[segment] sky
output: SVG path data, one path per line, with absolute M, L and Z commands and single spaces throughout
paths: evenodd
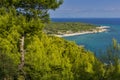
M 64 2 L 59 8 L 54 11 L 50 11 L 50 17 L 53 18 L 120 18 L 120 0 L 64 0 Z

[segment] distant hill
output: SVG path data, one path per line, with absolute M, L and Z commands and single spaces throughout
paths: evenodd
M 66 34 L 67 33 L 68 34 L 76 32 L 86 31 L 90 31 L 94 29 L 96 29 L 97 26 L 92 24 L 83 23 L 77 22 L 51 22 L 53 23 L 46 24 L 44 30 L 45 33 L 50 34 L 58 34 L 58 35 L 62 34 Z

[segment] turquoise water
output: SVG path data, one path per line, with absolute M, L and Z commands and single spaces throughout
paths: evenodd
M 105 51 L 108 46 L 112 43 L 112 39 L 114 38 L 118 40 L 119 42 L 120 40 L 120 25 L 116 26 L 114 25 L 110 25 L 109 24 L 110 28 L 108 32 L 99 33 L 95 34 L 89 34 L 77 36 L 67 37 L 64 38 L 68 40 L 74 41 L 79 45 L 84 45 L 86 49 L 87 48 L 89 50 L 94 51 L 92 52 L 98 53 L 102 51 Z
M 61 20 L 57 19 L 52 21 L 63 22 L 80 22 L 91 23 L 96 25 L 109 26 L 110 26 L 110 27 L 109 31 L 100 33 L 92 34 L 88 34 L 76 36 L 67 37 L 63 37 L 67 40 L 73 41 L 77 44 L 80 45 L 84 45 L 86 49 L 87 49 L 94 52 L 96 55 L 101 55 L 99 54 L 102 50 L 103 53 L 105 51 L 107 47 L 111 45 L 112 41 L 113 37 L 114 38 L 120 42 L 120 19 L 116 18 L 118 19 L 102 19 L 96 18 L 98 19 L 59 19 Z

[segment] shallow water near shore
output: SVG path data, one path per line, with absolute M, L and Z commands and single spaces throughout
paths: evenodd
M 89 19 L 85 18 L 87 19 L 53 19 L 53 21 L 62 22 L 81 22 L 95 24 L 95 25 L 110 26 L 109 31 L 100 33 L 92 34 L 88 34 L 75 36 L 65 37 L 63 37 L 67 40 L 73 41 L 79 45 L 84 45 L 86 49 L 87 49 L 94 52 L 96 55 L 97 56 L 98 56 L 102 53 L 100 52 L 104 52 L 109 45 L 111 45 L 113 37 L 114 38 L 119 42 L 120 42 L 120 18 L 107 18 L 109 19 L 103 18 L 92 19 L 88 18 Z

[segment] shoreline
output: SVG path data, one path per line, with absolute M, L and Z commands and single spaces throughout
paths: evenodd
M 97 28 L 90 31 L 86 31 L 78 32 L 67 34 L 55 35 L 54 36 L 60 37 L 64 37 L 75 36 L 87 34 L 92 34 L 104 32 L 107 32 L 110 27 L 108 26 L 102 26 L 98 27 L 95 27 Z

